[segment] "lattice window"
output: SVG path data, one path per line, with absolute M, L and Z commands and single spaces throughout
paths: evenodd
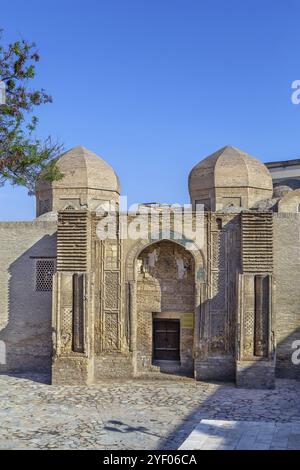
M 42 292 L 52 291 L 53 283 L 53 275 L 55 271 L 55 259 L 41 259 L 36 261 L 36 283 L 35 290 Z

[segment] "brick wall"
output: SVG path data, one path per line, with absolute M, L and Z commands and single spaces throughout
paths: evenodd
M 36 262 L 39 257 L 54 257 L 56 253 L 56 222 L 36 221 L 32 222 L 0 222 L 0 341 L 4 342 L 6 351 L 6 364 L 0 364 L 0 371 L 29 370 L 49 370 L 51 362 L 51 291 L 36 291 Z
M 294 213 L 278 213 L 274 215 L 274 272 L 276 285 L 275 290 L 276 332 L 277 349 L 276 366 L 276 372 L 277 376 L 291 377 L 300 378 L 300 365 L 293 365 L 291 359 L 293 350 L 292 347 L 293 340 L 300 340 L 300 284 L 299 280 L 300 266 L 300 214 Z

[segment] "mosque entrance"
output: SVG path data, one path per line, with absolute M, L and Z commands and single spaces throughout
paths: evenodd
M 161 360 L 180 361 L 180 320 L 172 319 L 153 319 L 153 360 Z
M 161 373 L 176 366 L 176 372 L 184 374 L 193 370 L 194 315 L 195 307 L 195 265 L 193 256 L 185 247 L 172 240 L 162 240 L 149 245 L 142 250 L 137 259 L 137 292 L 136 296 L 137 316 L 137 368 L 142 370 L 153 365 L 159 366 Z

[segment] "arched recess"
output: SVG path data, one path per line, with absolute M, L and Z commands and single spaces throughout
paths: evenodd
M 126 279 L 128 286 L 129 300 L 128 298 L 130 329 L 130 348 L 133 353 L 134 364 L 136 372 L 140 372 L 138 337 L 138 315 L 139 315 L 137 303 L 138 299 L 138 260 L 141 254 L 153 245 L 158 245 L 162 242 L 168 242 L 174 244 L 184 250 L 186 250 L 193 261 L 193 289 L 194 301 L 191 306 L 189 311 L 189 315 L 183 316 L 180 314 L 187 313 L 184 309 L 180 310 L 175 308 L 173 313 L 163 311 L 164 317 L 170 320 L 177 318 L 182 326 L 183 317 L 187 321 L 192 321 L 193 334 L 192 335 L 192 345 L 189 353 L 192 357 L 196 357 L 199 346 L 201 324 L 200 323 L 200 315 L 201 303 L 206 295 L 206 266 L 203 252 L 199 249 L 189 249 L 191 245 L 191 241 L 184 239 L 174 239 L 163 237 L 158 239 L 146 240 L 139 240 L 130 250 L 126 258 Z M 161 312 L 154 315 L 153 320 L 162 317 Z M 186 334 L 186 331 L 181 330 L 181 335 Z M 153 315 L 153 311 L 149 309 L 148 313 Z M 152 365 L 146 362 L 146 366 Z M 155 282 L 153 279 L 153 288 Z
M 188 239 L 176 239 L 165 237 L 154 239 L 144 239 L 138 240 L 136 244 L 131 248 L 126 258 L 126 278 L 127 282 L 131 282 L 136 280 L 136 263 L 137 259 L 142 251 L 149 246 L 156 243 L 160 241 L 170 241 L 177 244 L 181 246 L 191 253 L 194 259 L 195 265 L 195 282 L 202 283 L 206 283 L 206 264 L 203 252 L 200 248 L 198 248 L 194 242 Z M 194 249 L 190 249 L 191 246 Z

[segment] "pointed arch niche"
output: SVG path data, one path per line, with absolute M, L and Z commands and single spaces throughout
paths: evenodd
M 201 305 L 206 297 L 206 273 L 204 257 L 202 251 L 198 249 L 188 240 L 177 240 L 166 238 L 162 238 L 158 240 L 139 240 L 129 252 L 126 261 L 126 277 L 129 297 L 128 301 L 130 340 L 130 348 L 133 354 L 136 375 L 146 370 L 151 370 L 159 368 L 162 372 L 172 369 L 180 373 L 192 374 L 194 358 L 200 346 L 200 331 L 203 326 L 201 318 Z

